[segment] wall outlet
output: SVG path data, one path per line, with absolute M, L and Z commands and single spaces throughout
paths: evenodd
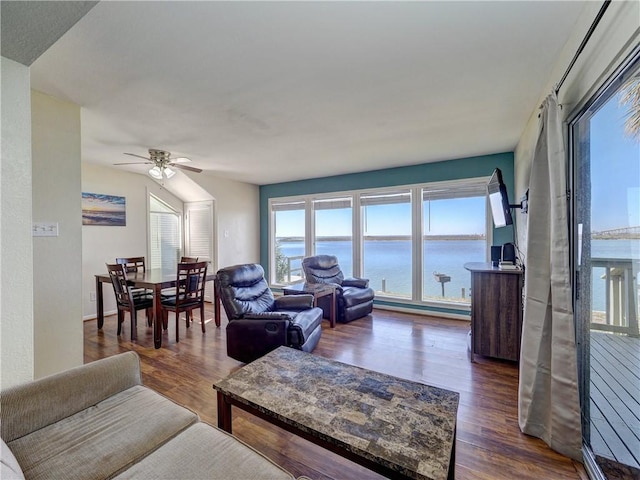
M 90 301 L 96 301 L 96 293 L 94 292 L 90 292 Z

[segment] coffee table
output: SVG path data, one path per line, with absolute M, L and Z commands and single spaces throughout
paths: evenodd
M 335 287 L 320 283 L 305 283 L 307 282 L 290 285 L 283 288 L 283 292 L 285 295 L 306 294 L 311 294 L 314 298 L 314 306 L 318 306 L 318 299 L 325 296 L 329 296 L 330 306 L 329 316 L 330 328 L 334 328 L 336 321 L 336 308 Z
M 387 477 L 437 480 L 454 478 L 456 422 L 459 393 L 378 373 L 286 347 L 280 347 L 213 385 L 217 393 L 218 426 L 231 434 L 232 430 L 231 405 L 238 407 Z

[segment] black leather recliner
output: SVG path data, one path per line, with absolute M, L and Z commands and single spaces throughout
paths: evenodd
M 336 286 L 336 301 L 337 321 L 344 323 L 349 322 L 367 315 L 371 313 L 373 308 L 374 292 L 369 286 L 369 280 L 361 278 L 345 278 L 335 255 L 319 255 L 303 258 L 302 265 L 307 283 L 322 283 Z M 325 297 L 319 299 L 319 304 L 326 312 L 329 307 Z
M 227 267 L 218 271 L 216 282 L 219 297 L 229 320 L 226 331 L 227 339 L 227 355 L 242 362 L 248 363 L 283 345 L 309 352 L 313 351 L 321 336 L 322 309 L 313 306 L 313 295 L 292 295 L 275 298 L 267 284 L 262 266 L 258 264 L 245 264 Z

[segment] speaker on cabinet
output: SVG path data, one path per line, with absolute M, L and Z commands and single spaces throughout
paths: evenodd
M 502 246 L 491 246 L 491 258 L 492 266 L 496 267 L 498 266 L 501 259 L 502 250 Z
M 516 256 L 515 251 L 515 247 L 513 243 L 505 243 L 502 247 L 502 261 L 505 262 L 511 262 L 515 265 Z

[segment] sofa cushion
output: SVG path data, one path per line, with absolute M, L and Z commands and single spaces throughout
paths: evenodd
M 218 479 L 225 480 L 278 479 L 294 479 L 289 473 L 247 445 L 223 431 L 204 423 L 199 423 L 190 427 L 139 462 L 116 477 L 118 480 L 131 479 L 164 479 L 168 480 L 183 479 Z
M 21 437 L 75 414 L 108 398 L 112 395 L 142 383 L 140 372 L 138 355 L 133 352 L 126 352 L 27 383 L 2 390 L 0 397 L 2 421 L 0 427 L 2 439 L 9 444 L 13 440 Z
M 19 464 L 15 458 L 15 457 L 5 442 L 0 439 L 0 479 L 5 480 L 24 480 L 24 476 Z
M 27 478 L 32 479 L 57 478 L 71 479 L 108 478 L 127 468 L 183 430 L 199 420 L 196 414 L 176 404 L 159 394 L 143 386 L 134 386 L 71 416 L 8 443 Z

